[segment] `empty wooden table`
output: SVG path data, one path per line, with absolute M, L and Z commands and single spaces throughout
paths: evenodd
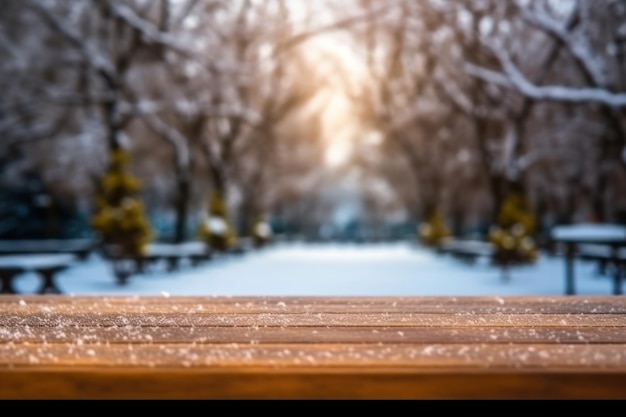
M 626 298 L 618 296 L 502 297 L 124 297 L 44 295 L 0 295 L 0 399 L 448 399 L 626 399 Z
M 626 246 L 626 226 L 610 224 L 573 224 L 575 225 L 560 226 L 553 229 L 551 234 L 551 238 L 553 242 L 565 245 L 564 257 L 565 259 L 565 294 L 572 295 L 576 293 L 575 284 L 575 260 L 579 255 L 579 248 L 583 245 L 591 245 L 605 247 L 609 254 L 606 258 L 610 262 L 614 264 L 615 268 L 612 278 L 613 282 L 612 293 L 616 295 L 623 294 L 622 284 L 624 279 L 623 274 L 624 266 L 626 259 L 621 258 L 620 254 Z

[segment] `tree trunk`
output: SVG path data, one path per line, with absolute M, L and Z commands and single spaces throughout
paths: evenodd
M 187 240 L 187 221 L 189 210 L 189 205 L 191 190 L 191 176 L 183 174 L 178 174 L 177 187 L 178 185 L 178 191 L 175 203 L 175 223 L 174 238 L 173 236 L 174 243 L 181 243 Z

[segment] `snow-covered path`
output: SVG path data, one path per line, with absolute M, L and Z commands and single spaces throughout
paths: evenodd
M 58 284 L 66 294 L 87 295 L 262 295 L 341 296 L 486 295 L 563 295 L 565 286 L 564 277 L 564 261 L 560 258 L 541 258 L 535 266 L 512 270 L 510 282 L 502 282 L 500 271 L 484 262 L 471 266 L 408 244 L 350 245 L 315 245 L 293 244 L 278 246 L 236 257 L 214 260 L 198 267 L 185 266 L 175 273 L 168 273 L 160 269 L 143 275 L 132 276 L 126 286 L 117 285 L 108 264 L 95 256 L 59 275 Z M 612 290 L 611 279 L 598 275 L 595 265 L 588 263 L 577 263 L 576 292 L 583 295 L 610 295 Z M 39 282 L 35 276 L 24 275 L 15 283 L 19 292 L 34 292 Z

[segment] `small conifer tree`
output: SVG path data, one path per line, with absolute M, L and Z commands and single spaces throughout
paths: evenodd
M 451 235 L 450 231 L 445 222 L 443 215 L 439 209 L 436 209 L 427 220 L 427 221 L 420 226 L 419 232 L 422 243 L 431 247 L 440 247 Z
M 201 239 L 205 241 L 211 249 L 220 252 L 226 252 L 236 245 L 237 238 L 234 229 L 230 223 L 228 217 L 228 210 L 223 195 L 218 192 L 213 192 L 210 198 L 207 218 L 200 226 L 199 234 Z
M 261 215 L 255 219 L 252 225 L 253 228 L 252 233 L 253 242 L 255 246 L 259 248 L 267 245 L 271 241 L 272 237 L 272 229 L 270 224 L 267 220 L 265 216 Z
M 498 217 L 498 223 L 490 230 L 490 240 L 495 249 L 494 261 L 499 264 L 504 265 L 515 265 L 532 263 L 538 258 L 538 250 L 534 239 L 536 234 L 537 226 L 535 218 L 525 199 L 521 193 L 513 193 L 505 200 Z
M 137 256 L 144 253 L 152 237 L 152 228 L 145 214 L 143 205 L 137 195 L 141 186 L 138 180 L 127 171 L 130 158 L 127 152 L 122 149 L 112 151 L 109 166 L 101 181 L 96 211 L 92 219 L 92 226 L 101 236 L 103 244 L 115 249 L 117 255 L 132 256 Z

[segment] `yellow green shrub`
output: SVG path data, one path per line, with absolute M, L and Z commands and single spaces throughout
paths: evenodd
M 510 195 L 504 203 L 498 217 L 498 224 L 491 228 L 489 238 L 494 247 L 496 254 L 494 260 L 499 263 L 517 264 L 532 263 L 537 259 L 539 252 L 534 237 L 536 233 L 536 220 L 530 208 L 521 194 L 516 193 Z
M 100 192 L 96 201 L 96 211 L 92 219 L 92 226 L 100 235 L 104 244 L 108 246 L 114 246 L 121 254 L 133 256 L 143 254 L 152 238 L 153 233 L 152 228 L 145 214 L 145 210 L 143 205 L 136 195 L 140 188 L 140 182 L 128 172 L 127 165 L 130 160 L 129 155 L 123 150 L 112 151 L 110 164 L 100 183 Z
M 434 247 L 438 246 L 445 242 L 451 235 L 451 234 L 446 224 L 443 216 L 439 209 L 434 211 L 434 212 L 427 221 L 421 225 L 419 231 L 421 240 L 423 244 Z
M 229 250 L 237 244 L 237 236 L 235 231 L 228 219 L 226 203 L 221 193 L 215 192 L 211 194 L 207 216 L 201 224 L 199 230 L 199 237 L 206 242 L 214 250 L 224 252 Z

